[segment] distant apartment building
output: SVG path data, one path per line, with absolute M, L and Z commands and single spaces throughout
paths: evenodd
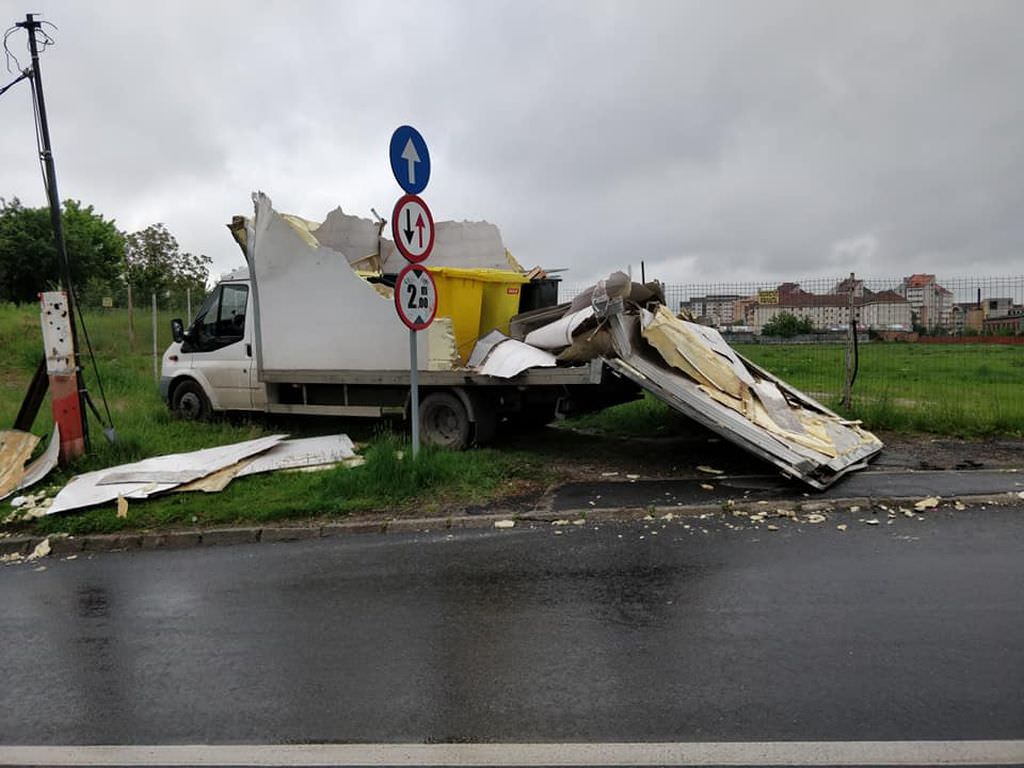
M 882 330 L 910 330 L 912 323 L 911 308 L 908 300 L 893 291 L 874 292 L 865 287 L 863 281 L 847 279 L 838 284 L 828 294 L 816 294 L 805 291 L 796 283 L 783 283 L 775 289 L 758 291 L 756 302 L 751 307 L 749 323 L 757 333 L 778 314 L 786 313 L 809 319 L 814 328 L 825 331 L 848 328 L 851 320 L 851 306 L 859 328 Z
M 954 304 L 951 314 L 951 322 L 950 329 L 954 335 L 964 335 L 971 332 L 978 333 L 982 331 L 984 316 L 984 311 L 977 302 L 962 302 Z
M 700 297 L 692 297 L 687 301 L 681 302 L 680 309 L 687 311 L 701 324 L 717 327 L 743 324 L 744 320 L 743 310 L 741 306 L 737 314 L 737 304 L 746 301 L 744 296 L 731 294 L 722 294 L 720 295 L 708 295 Z
M 986 335 L 1019 335 L 1024 333 L 1024 307 L 1018 306 L 1013 306 L 1012 301 L 1010 306 L 984 318 L 982 325 L 982 333 Z
M 953 293 L 936 282 L 934 274 L 914 274 L 903 279 L 897 292 L 906 299 L 914 313 L 918 324 L 929 329 L 937 327 L 953 328 Z
M 980 307 L 984 315 L 985 319 L 995 319 L 1013 314 L 1015 310 L 1020 310 L 1020 306 L 1015 306 L 1012 298 L 988 298 L 981 301 Z

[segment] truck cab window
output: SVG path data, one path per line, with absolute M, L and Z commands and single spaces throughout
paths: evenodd
M 243 338 L 248 290 L 246 285 L 226 284 L 219 287 L 206 298 L 193 324 L 190 338 L 184 342 L 182 352 L 211 351 L 238 342 Z

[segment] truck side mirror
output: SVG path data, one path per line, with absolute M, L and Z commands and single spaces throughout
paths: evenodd
M 182 342 L 185 336 L 185 333 L 183 321 L 179 318 L 171 319 L 171 329 L 172 337 L 174 342 Z

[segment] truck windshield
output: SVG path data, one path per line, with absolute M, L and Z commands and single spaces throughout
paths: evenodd
M 240 284 L 225 284 L 215 289 L 204 302 L 193 324 L 192 337 L 187 344 L 183 346 L 183 351 L 209 351 L 223 347 L 241 340 L 244 333 L 248 286 Z

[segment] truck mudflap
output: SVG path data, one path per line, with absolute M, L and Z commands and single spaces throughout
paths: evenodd
M 662 402 L 748 452 L 777 466 L 785 474 L 821 491 L 849 472 L 861 469 L 884 448 L 880 440 L 853 421 L 848 421 L 739 355 L 725 344 L 715 330 L 686 324 L 693 333 L 687 341 L 658 334 L 657 321 L 648 313 L 643 322 L 642 343 L 636 318 L 617 316 L 612 319 L 612 332 L 618 357 L 605 358 L 604 363 L 612 370 L 643 388 Z M 677 365 L 696 364 L 688 377 L 669 362 L 677 348 L 687 359 Z M 680 328 L 679 321 L 673 318 L 671 331 Z

